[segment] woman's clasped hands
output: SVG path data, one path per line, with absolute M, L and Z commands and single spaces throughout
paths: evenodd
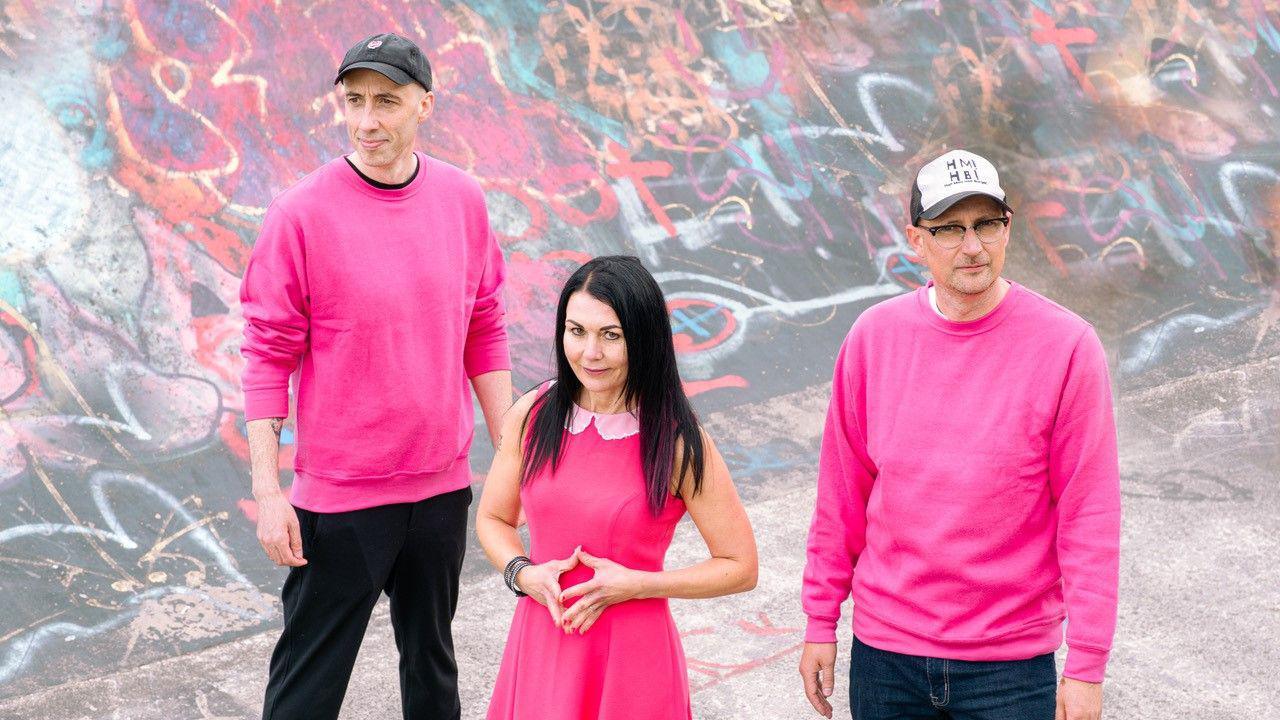
M 560 575 L 578 566 L 580 546 L 566 558 L 551 560 L 544 563 L 529 565 L 521 569 L 513 580 L 519 589 L 529 597 L 547 608 L 556 626 L 561 628 L 564 609 L 561 598 Z
M 520 571 L 515 580 L 519 588 L 531 598 L 547 608 L 555 625 L 563 629 L 566 634 L 582 634 L 589 630 L 608 607 L 641 596 L 643 572 L 632 570 L 608 559 L 596 557 L 586 552 L 580 546 L 568 557 L 528 566 Z M 580 563 L 594 570 L 594 576 L 589 580 L 562 590 L 560 586 L 560 575 L 576 567 Z M 575 597 L 579 599 L 566 609 L 565 604 Z
M 564 612 L 562 626 L 566 633 L 585 633 L 599 618 L 609 606 L 641 597 L 643 589 L 642 580 L 645 573 L 628 568 L 608 559 L 595 557 L 584 551 L 579 547 L 575 555 L 582 564 L 594 570 L 594 576 L 589 580 L 566 589 L 560 593 L 561 604 L 575 597 L 580 598 Z

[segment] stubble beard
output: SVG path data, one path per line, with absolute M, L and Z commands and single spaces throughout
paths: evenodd
M 947 284 L 952 291 L 965 295 L 981 295 L 992 287 L 996 279 L 993 273 L 989 259 L 987 263 L 977 275 L 966 273 L 959 268 L 954 268 Z
M 391 149 L 388 142 L 375 150 L 371 151 L 366 150 L 357 144 L 356 150 L 358 154 L 365 166 L 373 168 L 388 165 L 392 156 Z
M 964 295 L 981 295 L 991 289 L 992 284 L 996 282 L 995 278 L 991 277 L 991 268 L 984 268 L 982 273 L 976 277 L 967 274 L 966 277 L 952 278 L 948 285 L 951 289 Z

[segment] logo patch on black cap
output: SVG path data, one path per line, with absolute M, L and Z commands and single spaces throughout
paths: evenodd
M 339 68 L 334 83 L 340 82 L 345 74 L 351 69 L 368 69 L 382 74 L 399 85 L 416 82 L 429 92 L 433 88 L 430 65 L 419 49 L 411 40 L 392 33 L 383 33 L 364 37 L 347 51 Z

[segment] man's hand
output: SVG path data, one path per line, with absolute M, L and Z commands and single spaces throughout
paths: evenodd
M 268 557 L 277 565 L 293 567 L 298 567 L 308 564 L 303 556 L 300 529 L 297 513 L 281 492 L 258 498 L 257 525 L 257 536 Z
M 299 567 L 307 564 L 303 556 L 300 529 L 296 511 L 289 503 L 279 484 L 278 460 L 279 442 L 284 423 L 284 417 L 252 419 L 246 423 L 249 442 L 253 494 L 257 504 L 257 537 L 270 560 L 280 566 Z
M 1101 719 L 1102 697 L 1102 683 L 1091 683 L 1064 677 L 1060 682 L 1057 694 L 1057 707 L 1054 720 L 1097 720 Z
M 803 650 L 799 670 L 803 680 L 806 696 L 813 707 L 819 714 L 831 719 L 833 711 L 828 699 L 834 691 L 834 672 L 837 650 L 835 643 L 815 643 L 805 642 Z

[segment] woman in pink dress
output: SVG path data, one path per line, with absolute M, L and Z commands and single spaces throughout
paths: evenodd
M 556 379 L 521 398 L 505 417 L 497 454 L 486 481 L 477 516 L 477 532 L 486 554 L 519 598 L 488 714 L 489 720 L 670 720 L 691 717 L 687 674 L 682 646 L 668 607 L 668 598 L 708 598 L 752 589 L 757 577 L 757 554 L 751 528 L 721 455 L 699 426 L 679 379 L 666 304 L 657 283 L 635 257 L 612 256 L 593 259 L 572 274 L 561 294 L 557 310 Z M 662 562 L 678 522 L 687 510 L 706 544 L 709 558 L 689 567 L 667 570 Z M 522 510 L 528 522 L 530 546 L 527 554 L 516 526 Z

